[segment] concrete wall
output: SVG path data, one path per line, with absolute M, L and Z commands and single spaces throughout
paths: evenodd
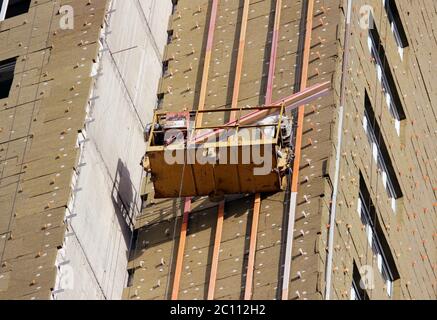
M 172 6 L 171 0 L 113 0 L 110 5 L 110 10 L 101 37 L 102 44 L 100 62 L 96 63 L 97 79 L 89 105 L 88 122 L 85 129 L 87 138 L 82 145 L 80 172 L 75 188 L 76 192 L 71 209 L 73 216 L 69 221 L 71 233 L 66 237 L 65 245 L 58 255 L 59 271 L 54 299 L 120 299 L 127 280 L 127 268 L 128 254 L 131 238 L 131 227 L 129 219 L 134 217 L 140 209 L 141 203 L 139 195 L 143 171 L 140 164 L 145 148 L 143 136 L 143 127 L 151 118 L 156 102 L 156 94 L 162 71 L 162 57 L 167 38 L 167 25 Z

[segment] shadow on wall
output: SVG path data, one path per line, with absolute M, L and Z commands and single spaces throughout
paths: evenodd
M 112 200 L 123 235 L 126 244 L 129 248 L 134 226 L 134 220 L 138 210 L 136 203 L 138 198 L 138 193 L 131 180 L 130 172 L 121 159 L 119 158 L 111 195 Z
M 175 205 L 177 209 L 172 211 L 172 216 L 168 216 L 164 219 L 147 225 L 135 231 L 132 249 L 130 253 L 129 261 L 135 263 L 132 269 L 128 270 L 129 276 L 128 287 L 133 285 L 135 271 L 144 267 L 136 260 L 145 257 L 145 252 L 148 251 L 146 262 L 148 272 L 164 268 L 166 273 L 162 273 L 162 279 L 167 279 L 161 283 L 166 283 L 165 296 L 161 297 L 169 300 L 176 270 L 176 263 L 178 251 L 179 239 L 182 222 L 182 215 L 183 205 Z M 208 247 L 202 249 L 207 255 L 207 261 L 205 265 L 205 275 L 204 282 L 208 283 L 211 269 L 216 229 L 218 207 L 218 203 L 212 203 L 207 199 L 200 199 L 193 199 L 193 205 L 197 204 L 196 208 L 190 214 L 192 220 L 187 231 L 187 237 L 198 234 L 207 229 L 211 229 Z M 247 202 L 253 203 L 254 199 L 253 195 L 249 196 L 243 195 L 230 197 L 226 200 L 224 220 L 233 219 L 244 216 L 248 213 Z M 250 210 L 247 224 L 245 228 L 246 237 L 240 241 L 244 241 L 240 252 L 244 259 L 241 272 L 245 273 L 248 261 L 248 255 L 245 253 L 249 251 L 250 241 L 249 237 L 251 228 L 252 214 L 252 210 Z M 236 287 L 244 288 L 246 278 L 242 278 L 242 282 L 237 284 Z M 203 299 L 207 298 L 208 286 L 204 286 Z M 158 261 L 163 258 L 161 264 L 153 265 L 154 261 Z M 244 290 L 241 288 L 240 298 L 244 298 Z M 177 201 L 182 204 L 182 199 Z M 167 210 L 171 210 L 170 204 Z M 170 241 L 172 245 L 166 245 Z

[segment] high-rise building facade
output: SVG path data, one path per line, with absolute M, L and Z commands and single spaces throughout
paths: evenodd
M 72 1 L 32 0 L 2 0 L 1 4 L 0 29 L 1 114 L 0 189 L 0 299 L 120 299 L 127 280 L 128 253 L 132 237 L 133 220 L 141 205 L 139 189 L 143 173 L 139 164 L 145 148 L 143 128 L 150 121 L 156 102 L 156 92 L 161 74 L 163 50 L 167 40 L 167 23 L 171 10 L 171 2 L 156 0 L 76 0 Z
M 162 112 L 180 112 L 184 110 L 206 110 L 202 125 L 227 124 L 212 110 L 267 105 L 328 81 L 331 89 L 329 93 L 295 107 L 289 115 L 294 121 L 293 154 L 285 190 L 277 193 L 250 193 L 242 195 L 226 195 L 220 204 L 210 197 L 198 196 L 204 186 L 197 183 L 191 199 L 154 199 L 154 191 L 162 175 L 151 173 L 146 181 L 143 211 L 136 221 L 135 244 L 131 253 L 129 268 L 130 280 L 124 298 L 136 299 L 436 299 L 436 159 L 435 151 L 437 94 L 433 76 L 436 71 L 436 4 L 432 1 L 327 0 L 319 1 L 230 1 L 176 0 L 169 26 L 169 40 L 164 59 L 165 71 L 158 94 Z M 238 184 L 240 171 L 228 170 L 227 185 Z M 190 177 L 182 174 L 181 189 Z M 217 186 L 224 182 L 216 179 Z
M 437 69 L 437 4 L 430 0 L 99 0 L 0 0 L 0 299 L 249 299 L 437 299 L 437 268 L 437 85 L 433 82 Z M 163 164 L 164 170 L 156 174 L 156 161 L 150 169 L 147 133 L 155 111 L 173 117 L 190 112 L 196 116 L 195 126 L 207 128 L 242 125 L 251 112 L 281 109 L 281 120 L 290 119 L 292 131 L 274 157 L 274 168 L 265 179 L 250 175 L 246 168 L 220 166 L 219 162 L 180 174 L 179 167 Z M 253 126 L 265 134 L 270 124 L 259 118 Z M 272 184 L 268 180 L 276 174 L 281 177 Z

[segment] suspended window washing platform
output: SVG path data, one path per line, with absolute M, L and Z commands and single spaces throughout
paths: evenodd
M 329 91 L 329 82 L 310 88 L 280 101 L 270 106 L 178 112 L 159 112 L 155 113 L 153 122 L 146 127 L 145 137 L 148 142 L 147 152 L 144 161 L 144 167 L 150 176 L 154 186 L 155 198 L 169 198 L 207 196 L 218 201 L 228 194 L 277 192 L 281 190 L 283 177 L 292 160 L 292 120 L 285 115 L 286 111 L 313 100 Z
M 197 196 L 221 197 L 228 194 L 267 192 L 275 192 L 281 190 L 281 174 L 286 168 L 288 157 L 288 147 L 291 140 L 292 128 L 290 119 L 283 115 L 284 106 L 267 107 L 247 108 L 235 110 L 228 109 L 173 113 L 156 113 L 152 124 L 148 126 L 146 134 L 149 144 L 145 162 L 145 168 L 151 175 L 151 179 L 154 185 L 156 198 L 167 198 Z M 225 119 L 232 112 L 238 112 L 235 120 L 222 125 L 205 125 L 206 121 L 202 122 L 202 118 Z M 196 127 L 195 123 L 204 123 Z M 256 123 L 250 124 L 254 119 Z

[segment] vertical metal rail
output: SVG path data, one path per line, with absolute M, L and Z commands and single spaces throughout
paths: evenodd
M 248 17 L 249 11 L 250 0 L 245 0 L 243 11 L 242 24 L 240 32 L 240 37 L 238 53 L 236 72 L 234 83 L 233 95 L 232 102 L 232 108 L 236 108 L 238 104 L 239 91 L 241 79 L 241 73 L 243 62 L 247 24 Z M 225 202 L 224 201 L 220 203 L 219 210 L 216 227 L 215 243 L 214 244 L 212 264 L 208 292 L 208 300 L 213 300 L 214 298 L 215 285 L 217 274 L 219 254 L 221 240 L 223 227 L 224 211 L 224 206 Z M 231 119 L 235 120 L 236 116 L 236 112 L 232 111 L 231 114 Z
M 253 292 L 253 283 L 255 259 L 256 251 L 257 237 L 261 204 L 261 196 L 258 192 L 255 196 L 250 241 L 248 265 L 246 276 L 246 281 L 244 299 L 247 300 L 251 300 Z M 275 71 L 277 54 L 277 50 L 279 38 L 280 19 L 281 17 L 282 0 L 277 0 L 276 2 L 274 26 L 272 38 L 272 45 L 270 57 L 268 78 L 265 102 L 266 105 L 271 105 L 273 93 L 273 86 Z
M 208 300 L 214 300 L 215 287 L 217 275 L 219 255 L 223 227 L 224 213 L 224 207 L 225 203 L 223 200 L 219 206 L 219 210 L 217 219 L 216 230 L 212 261 L 208 291 Z M 240 37 L 238 53 L 236 74 L 235 76 L 232 103 L 232 108 L 237 108 L 238 103 L 239 91 L 244 53 L 247 24 L 249 10 L 250 0 L 245 0 L 243 11 L 242 24 L 240 33 Z M 233 121 L 236 117 L 236 112 L 232 111 L 230 116 Z
M 277 0 L 276 3 L 275 15 L 274 28 L 272 38 L 272 45 L 270 57 L 268 78 L 265 102 L 266 105 L 272 105 L 273 90 L 273 86 L 276 67 L 277 51 L 279 39 L 279 33 L 281 18 L 282 0 Z
M 219 0 L 213 0 L 208 36 L 202 80 L 198 111 L 199 110 L 204 110 L 206 98 L 206 93 L 209 70 L 211 60 L 214 36 L 217 17 Z M 210 276 L 208 288 L 207 299 L 212 300 L 214 299 L 215 287 L 218 267 L 218 263 L 222 233 L 224 216 L 224 202 L 219 204 L 217 220 L 215 240 L 214 244 Z M 198 113 L 196 124 L 196 126 L 202 126 L 203 113 Z
M 214 39 L 215 29 L 217 18 L 219 0 L 213 0 L 210 19 L 209 26 L 207 42 L 205 54 L 203 70 L 199 100 L 198 110 L 204 110 L 206 98 L 206 94 L 210 65 L 212 54 L 213 43 Z M 196 126 L 200 127 L 202 125 L 203 113 L 199 113 L 197 119 Z
M 254 205 L 252 222 L 250 243 L 248 261 L 248 266 L 246 276 L 246 280 L 244 300 L 251 300 L 252 296 L 253 280 L 255 260 L 257 237 L 258 228 L 260 211 L 261 201 L 261 197 L 259 193 L 255 195 L 255 201 Z
M 205 106 L 207 85 L 213 45 L 214 35 L 218 9 L 219 0 L 213 0 L 210 19 L 206 50 L 205 51 L 204 66 L 201 84 L 201 88 L 199 100 L 198 110 L 203 110 Z M 191 198 L 187 197 L 185 200 L 183 218 L 179 242 L 175 271 L 171 299 L 177 301 L 179 292 L 180 282 L 183 264 L 184 254 L 189 217 L 191 210 Z M 199 113 L 197 119 L 196 126 L 201 126 L 202 122 L 202 113 Z
M 299 107 L 298 113 L 297 130 L 296 135 L 295 150 L 296 154 L 294 159 L 289 212 L 288 221 L 285 263 L 282 290 L 282 300 L 288 300 L 289 296 L 289 288 L 291 268 L 292 253 L 292 249 L 294 233 L 294 228 L 296 212 L 299 175 L 301 155 L 302 141 L 305 110 L 305 105 Z M 310 55 L 311 41 L 313 22 L 314 0 L 308 0 L 308 5 L 306 23 L 305 41 L 303 53 L 303 58 L 301 80 L 301 91 L 306 89 L 307 85 L 309 61 Z
M 219 254 L 222 235 L 224 216 L 224 206 L 226 202 L 222 201 L 219 206 L 217 222 L 216 226 L 216 230 L 214 246 L 213 252 L 211 269 L 210 274 L 210 278 L 209 282 L 207 300 L 213 300 L 215 291 L 216 282 L 218 267 Z
M 187 231 L 190 211 L 191 211 L 191 198 L 186 198 L 184 206 L 183 219 L 182 223 L 180 236 L 177 257 L 175 271 L 175 275 L 173 284 L 173 288 L 171 298 L 171 300 L 178 300 L 179 291 L 181 276 L 183 265 L 183 261 L 185 248 Z
M 337 199 L 339 184 L 339 178 L 343 131 L 343 118 L 346 95 L 345 93 L 346 89 L 346 83 L 347 71 L 349 63 L 349 49 L 351 22 L 352 4 L 352 0 L 348 0 L 348 2 L 344 40 L 344 46 L 343 61 L 341 83 L 339 116 L 339 120 L 337 136 L 338 144 L 337 146 L 336 159 L 333 192 L 331 204 L 331 212 L 329 228 L 328 245 L 328 254 L 326 268 L 326 274 L 325 297 L 326 300 L 330 300 L 331 296 L 332 278 L 332 266 L 334 246 L 335 226 Z
M 241 77 L 245 47 L 246 35 L 248 18 L 249 12 L 250 0 L 245 0 L 243 10 L 242 20 L 239 41 L 238 55 L 237 60 L 235 77 L 233 89 L 232 104 L 231 108 L 235 109 L 238 108 L 238 103 Z M 236 120 L 237 111 L 232 111 L 230 117 L 230 121 Z

